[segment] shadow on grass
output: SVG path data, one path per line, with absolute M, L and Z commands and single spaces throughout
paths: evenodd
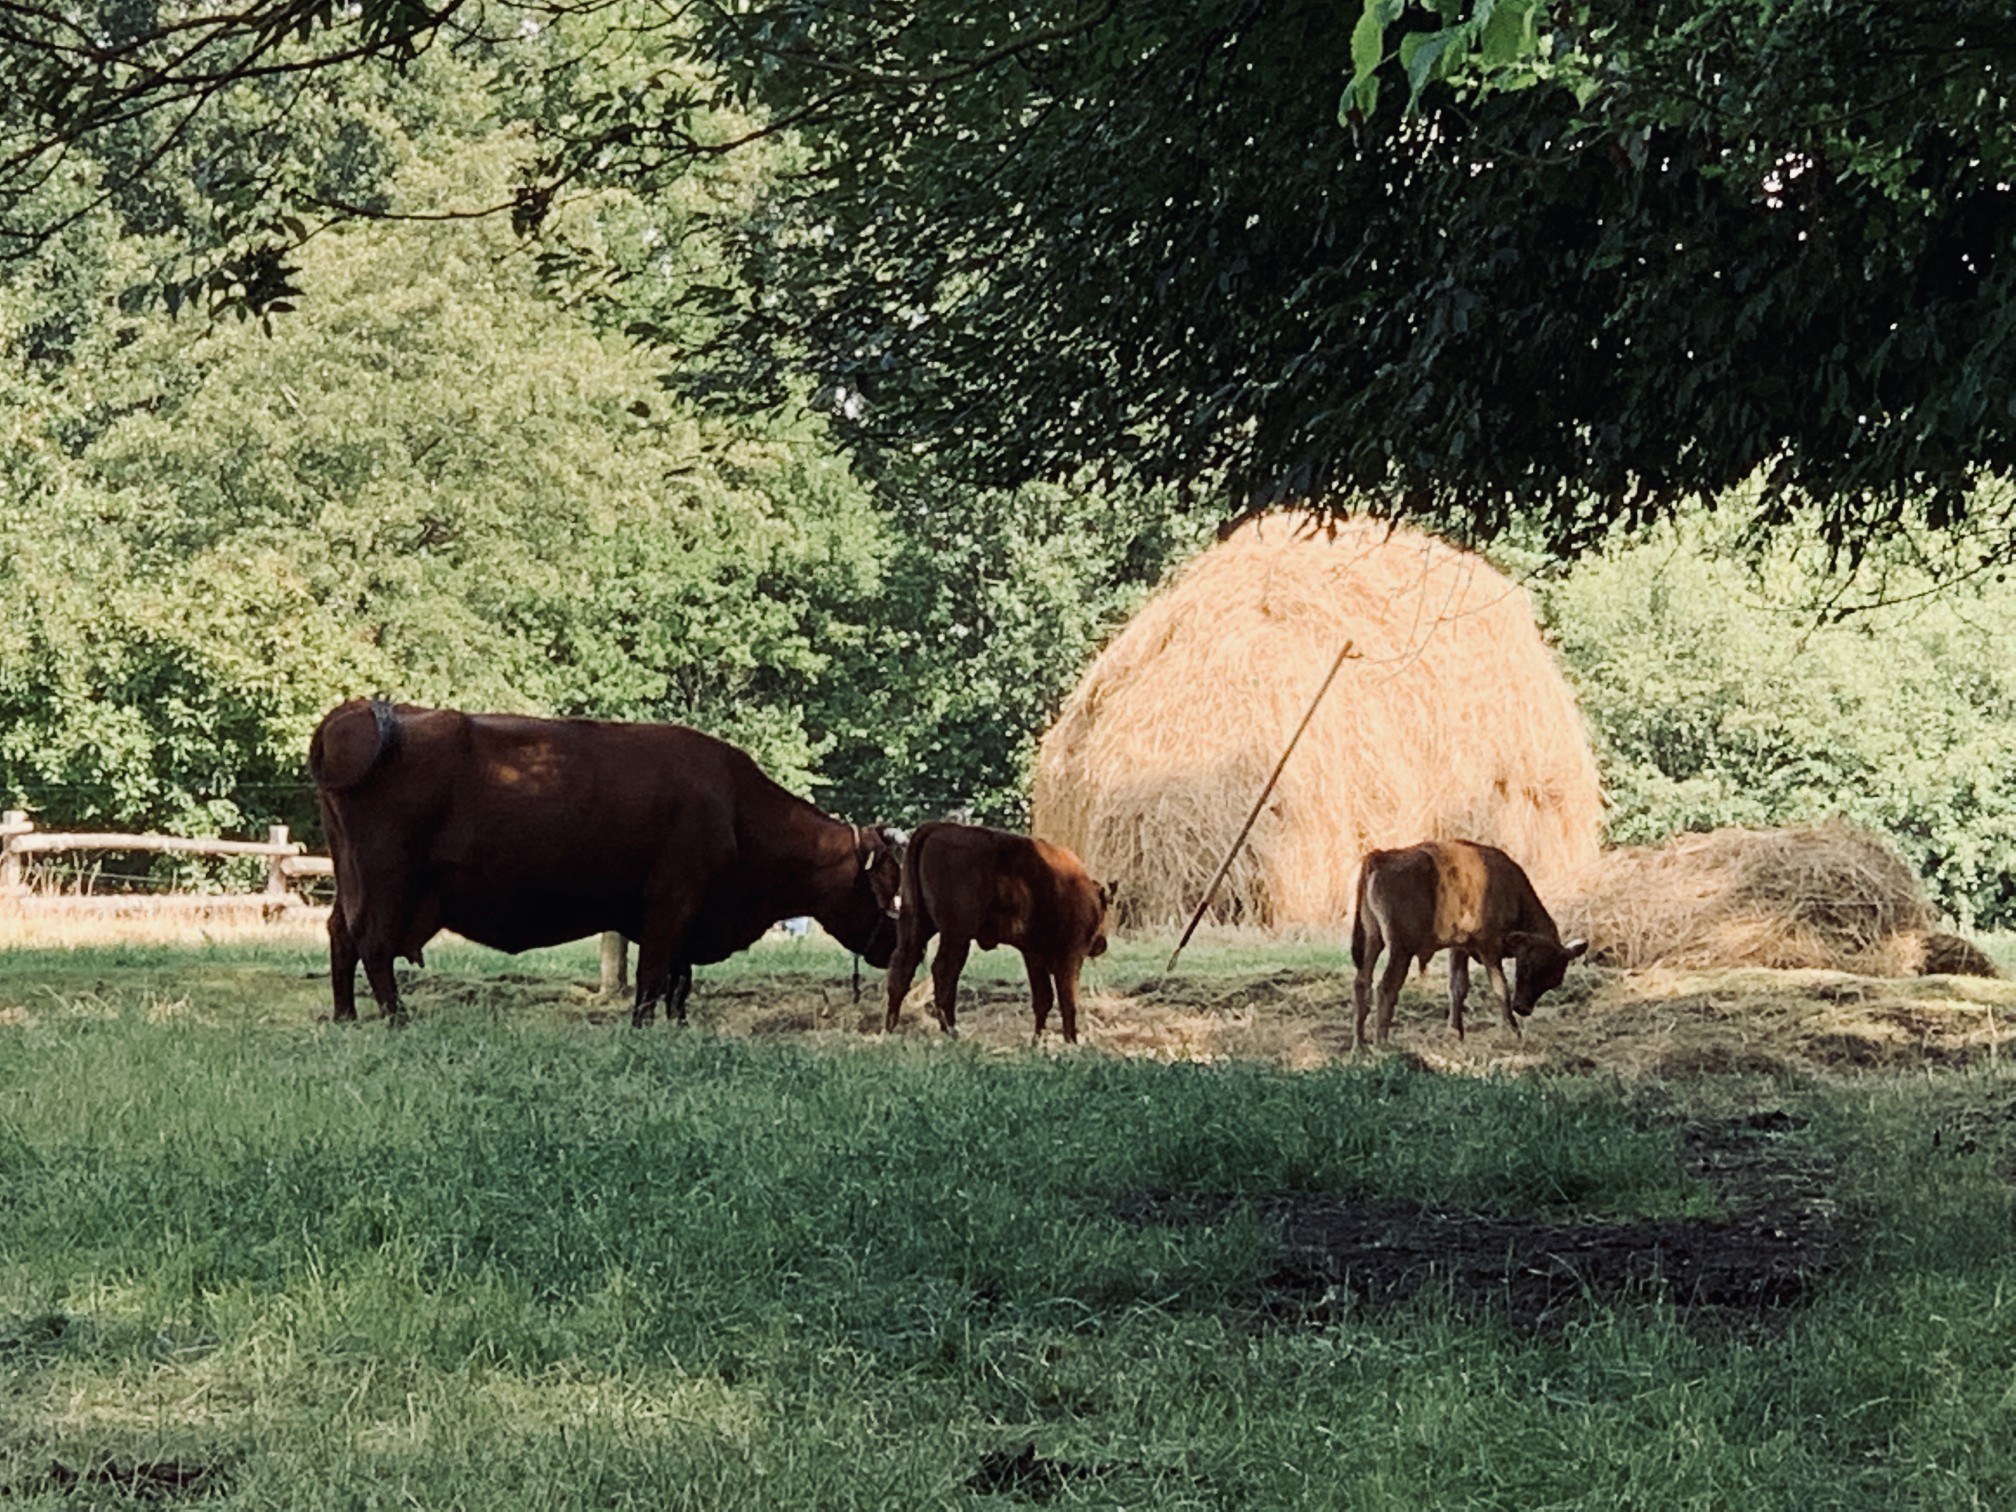
M 1591 1302 L 1614 1299 L 1664 1304 L 1689 1321 L 1753 1327 L 1806 1300 L 1837 1261 L 1838 1249 L 1826 1162 L 1796 1138 L 1800 1120 L 1776 1110 L 1689 1127 L 1685 1142 L 1685 1169 L 1706 1183 L 1724 1210 L 1718 1218 L 1662 1218 L 1604 1223 L 1537 1221 L 1462 1211 L 1440 1211 L 1398 1202 L 1302 1195 L 1262 1200 L 1257 1207 L 1278 1234 L 1278 1264 L 1263 1280 L 1253 1319 L 1262 1326 L 1318 1326 L 1440 1294 L 1465 1312 L 1498 1314 L 1523 1331 L 1559 1327 Z M 1145 1192 L 1115 1209 L 1133 1223 L 1179 1225 L 1216 1220 L 1233 1206 L 1233 1199 Z

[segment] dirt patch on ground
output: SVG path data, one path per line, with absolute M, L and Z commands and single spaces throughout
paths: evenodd
M 1692 1321 L 1755 1327 L 1805 1298 L 1836 1261 L 1836 1232 L 1825 1162 L 1799 1139 L 1793 1117 L 1769 1111 L 1687 1129 L 1685 1166 L 1708 1186 L 1724 1209 L 1722 1217 L 1609 1223 L 1548 1222 L 1339 1199 L 1281 1198 L 1263 1206 L 1279 1234 L 1279 1263 L 1264 1282 L 1257 1314 L 1266 1324 L 1320 1325 L 1428 1297 L 1445 1296 L 1465 1311 L 1498 1312 L 1522 1330 L 1557 1326 L 1589 1302 L 1612 1298 L 1664 1303 Z M 1231 1207 L 1229 1199 L 1150 1196 L 1119 1205 L 1123 1215 L 1141 1222 L 1203 1222 Z

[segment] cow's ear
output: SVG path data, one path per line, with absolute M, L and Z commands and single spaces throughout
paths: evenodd
M 1510 930 L 1503 937 L 1503 943 L 1507 950 L 1515 954 L 1538 938 L 1529 932 L 1518 930 Z
M 1580 958 L 1587 952 L 1590 942 L 1586 939 L 1577 939 L 1569 942 L 1564 948 L 1566 957 L 1570 961 Z

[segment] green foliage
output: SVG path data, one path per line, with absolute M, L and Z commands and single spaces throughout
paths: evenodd
M 1196 543 L 1165 501 L 1142 501 L 1133 529 L 1114 529 L 1114 504 L 1097 490 L 1034 485 L 1012 493 L 963 493 L 916 469 L 882 481 L 879 493 L 889 512 L 889 557 L 880 619 L 837 668 L 828 696 L 837 743 L 825 765 L 838 802 L 849 811 L 893 813 L 914 821 L 966 807 L 981 821 L 1021 828 L 1028 820 L 1029 780 L 1037 740 L 1103 641 L 1124 619 L 1168 564 Z
M 1362 0 L 1354 13 L 1320 5 L 932 1 L 902 11 L 816 0 L 658 10 L 571 0 L 528 18 L 460 0 L 432 10 L 387 0 L 340 8 L 264 0 L 188 23 L 144 7 L 110 6 L 92 23 L 3 0 L 0 64 L 16 87 L 0 109 L 0 235 L 33 246 L 105 201 L 158 241 L 151 286 L 242 314 L 281 313 L 299 297 L 301 247 L 323 221 L 382 212 L 384 180 L 443 53 L 492 82 L 499 120 L 527 133 L 529 156 L 487 205 L 531 237 L 548 283 L 657 345 L 692 393 L 746 411 L 788 395 L 842 395 L 843 434 L 873 454 L 930 455 L 941 474 L 997 489 L 1085 475 L 1184 487 L 1218 504 L 1358 498 L 1484 535 L 1527 520 L 1568 551 L 1764 472 L 1758 523 L 1808 521 L 1851 558 L 1907 517 L 1945 529 L 1980 508 L 1979 475 L 2016 466 L 2011 69 L 2016 43 L 1999 0 L 1540 4 L 1535 0 Z M 568 202 L 599 187 L 629 196 L 591 227 L 565 227 Z M 1106 495 L 1120 512 L 1154 507 L 1126 488 Z M 1983 515 L 2009 551 L 2007 508 Z M 86 170 L 56 188 L 54 161 Z
M 1093 465 L 1251 500 L 1371 498 L 1484 535 L 1526 518 L 1567 550 L 1765 470 L 1759 521 L 1808 520 L 1850 556 L 1909 516 L 1944 527 L 1978 506 L 1977 473 L 2016 465 L 2007 171 L 2009 96 L 1983 79 L 2009 64 L 2011 38 L 1994 9 L 1823 5 L 1547 7 L 1518 4 L 1374 4 L 1355 29 L 1323 6 L 925 6 L 894 28 L 871 10 L 778 0 L 706 32 L 714 57 L 744 94 L 795 123 L 823 172 L 782 183 L 746 254 L 777 297 L 745 313 L 722 360 L 730 389 L 755 392 L 801 352 L 824 381 L 866 398 L 857 430 L 879 444 L 925 444 L 968 477 L 1005 484 Z M 1404 73 L 1356 131 L 1336 121 L 1337 83 Z M 1571 78 L 1569 37 L 1590 50 Z M 2007 508 L 1988 515 L 2007 550 Z M 1605 86 L 1585 109 L 1582 76 Z
M 395 217 L 322 231 L 297 256 L 303 308 L 269 325 L 172 319 L 127 297 L 203 203 L 195 182 L 164 171 L 151 197 L 130 185 L 0 282 L 0 335 L 15 355 L 11 489 L 0 511 L 11 550 L 0 564 L 0 790 L 48 823 L 239 831 L 274 819 L 317 832 L 300 758 L 312 723 L 333 700 L 376 689 L 428 703 L 692 723 L 745 746 L 786 784 L 863 816 L 917 819 L 968 802 L 988 818 L 1020 819 L 1030 744 L 1094 647 L 1182 540 L 1158 505 L 1133 532 L 1113 533 L 1096 488 L 966 498 L 917 461 L 884 462 L 873 490 L 841 463 L 822 422 L 800 416 L 723 427 L 669 396 L 620 328 L 643 318 L 705 326 L 683 295 L 712 263 L 697 211 L 751 195 L 751 159 L 647 198 L 616 187 L 544 207 L 545 256 L 527 258 L 510 226 L 460 210 L 508 202 L 536 150 L 514 118 L 554 119 L 582 109 L 583 72 L 541 92 L 478 52 L 432 58 L 397 86 L 365 75 L 286 120 L 273 170 Z M 211 126 L 222 144 L 272 103 L 256 97 L 225 111 Z M 574 283 L 599 267 L 614 283 Z
M 1936 902 L 1964 923 L 2006 929 L 2016 918 L 2016 774 L 2005 757 L 2016 737 L 2016 672 L 2007 653 L 2016 632 L 2016 588 L 1993 578 L 1926 595 L 1927 577 L 1900 549 L 1880 579 L 1874 562 L 1864 580 L 1886 601 L 1838 616 L 1851 586 L 1789 546 L 1746 561 L 1726 525 L 1700 517 L 1581 562 L 1545 591 L 1546 617 L 1591 726 L 1611 807 L 1608 832 L 1613 843 L 1657 842 L 1675 831 L 1846 819 L 1891 835 L 1926 882 Z

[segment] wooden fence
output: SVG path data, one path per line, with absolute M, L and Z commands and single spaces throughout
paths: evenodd
M 91 832 L 47 832 L 38 830 L 23 811 L 10 810 L 0 815 L 0 907 L 83 913 L 129 910 L 256 910 L 268 918 L 311 907 L 298 886 L 305 879 L 331 876 L 334 868 L 327 857 L 304 854 L 301 844 L 290 840 L 287 825 L 271 826 L 265 841 Z M 57 853 L 146 852 L 202 856 L 264 858 L 267 864 L 264 890 L 256 893 L 94 894 L 87 891 L 55 893 L 30 887 L 26 863 L 33 857 Z
M 324 911 L 301 896 L 302 880 L 334 876 L 330 858 L 305 853 L 283 824 L 270 827 L 265 842 L 92 832 L 46 832 L 38 830 L 22 810 L 0 813 L 0 909 L 30 910 L 37 914 L 82 914 L 136 911 L 248 912 L 267 919 L 320 917 Z M 53 892 L 31 888 L 27 879 L 27 858 L 55 853 L 95 852 L 166 853 L 218 857 L 263 857 L 267 863 L 264 889 L 256 893 L 160 894 Z M 600 977 L 605 994 L 628 987 L 628 948 L 622 935 L 610 932 L 600 939 Z

